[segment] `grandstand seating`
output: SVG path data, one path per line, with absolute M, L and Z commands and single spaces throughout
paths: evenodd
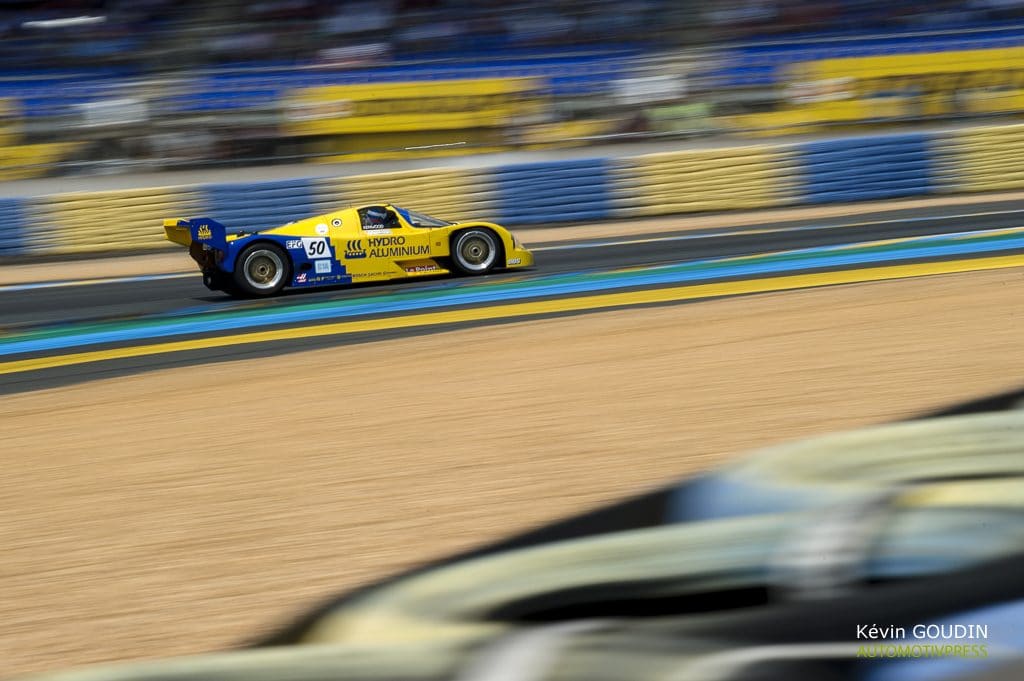
M 718 87 L 761 87 L 774 85 L 781 79 L 784 68 L 795 63 L 829 59 L 897 54 L 934 53 L 975 49 L 992 49 L 1024 46 L 1024 25 L 1007 28 L 958 33 L 881 34 L 868 37 L 838 37 L 772 42 L 762 41 L 726 50 L 720 63 L 712 65 L 707 74 Z
M 634 50 L 613 49 L 589 53 L 542 53 L 517 58 L 435 63 L 410 61 L 386 67 L 336 70 L 301 69 L 279 65 L 252 64 L 193 75 L 156 103 L 162 113 L 215 111 L 264 108 L 274 104 L 287 90 L 304 87 L 389 82 L 492 78 L 531 77 L 546 83 L 550 93 L 557 96 L 595 95 L 608 92 L 614 80 L 627 74 L 632 67 L 627 58 L 638 53 Z M 26 117 L 60 116 L 70 113 L 74 105 L 114 96 L 131 83 L 132 73 L 84 70 L 79 72 L 61 71 L 0 75 L 0 96 L 19 100 Z

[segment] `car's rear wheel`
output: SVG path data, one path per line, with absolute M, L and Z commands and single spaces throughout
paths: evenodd
M 203 282 L 206 287 L 212 291 L 219 291 L 232 292 L 234 284 L 231 276 L 219 270 L 207 271 L 203 273 Z
M 235 264 L 233 279 L 236 287 L 243 294 L 255 296 L 269 296 L 279 293 L 289 282 L 291 269 L 288 257 L 282 249 L 271 243 L 256 243 L 243 250 Z
M 451 257 L 456 269 L 466 274 L 479 275 L 489 272 L 497 265 L 501 251 L 500 241 L 495 233 L 486 229 L 469 229 L 456 234 L 453 240 L 451 251 Z

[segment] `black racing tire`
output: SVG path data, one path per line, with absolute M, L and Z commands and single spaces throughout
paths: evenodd
M 214 291 L 232 292 L 234 284 L 232 276 L 219 270 L 203 273 L 203 283 L 209 290 Z
M 245 296 L 258 297 L 267 297 L 280 293 L 291 280 L 291 262 L 285 251 L 273 243 L 265 242 L 257 242 L 247 247 L 241 252 L 236 261 L 232 278 L 234 292 Z
M 489 272 L 499 265 L 503 265 L 502 256 L 503 251 L 501 239 L 492 230 L 483 228 L 470 228 L 454 234 L 451 240 L 451 258 L 454 268 L 461 273 L 469 275 L 482 275 Z

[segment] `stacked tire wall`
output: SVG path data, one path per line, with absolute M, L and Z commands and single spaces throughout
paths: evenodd
M 451 220 L 484 219 L 508 226 L 555 225 L 640 217 L 927 196 L 948 193 L 1024 189 L 1024 124 L 968 128 L 948 132 L 860 136 L 792 144 L 764 144 L 648 154 L 623 158 L 593 158 L 475 168 L 441 168 L 339 177 L 292 179 L 262 182 L 210 184 L 0 199 L 0 257 L 39 254 L 107 253 L 172 248 L 163 238 L 162 218 L 209 216 L 233 228 L 272 227 L 359 203 L 388 202 Z

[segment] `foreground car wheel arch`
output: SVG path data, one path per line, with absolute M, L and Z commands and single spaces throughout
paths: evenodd
M 488 273 L 496 267 L 503 264 L 503 247 L 501 239 L 494 231 L 480 227 L 461 230 L 453 234 L 451 238 L 451 260 L 456 270 L 464 274 L 475 275 L 480 275 Z
M 235 263 L 233 277 L 234 289 L 242 295 L 262 297 L 275 295 L 284 289 L 291 279 L 291 262 L 285 251 L 272 242 L 256 242 L 246 247 L 239 255 Z

